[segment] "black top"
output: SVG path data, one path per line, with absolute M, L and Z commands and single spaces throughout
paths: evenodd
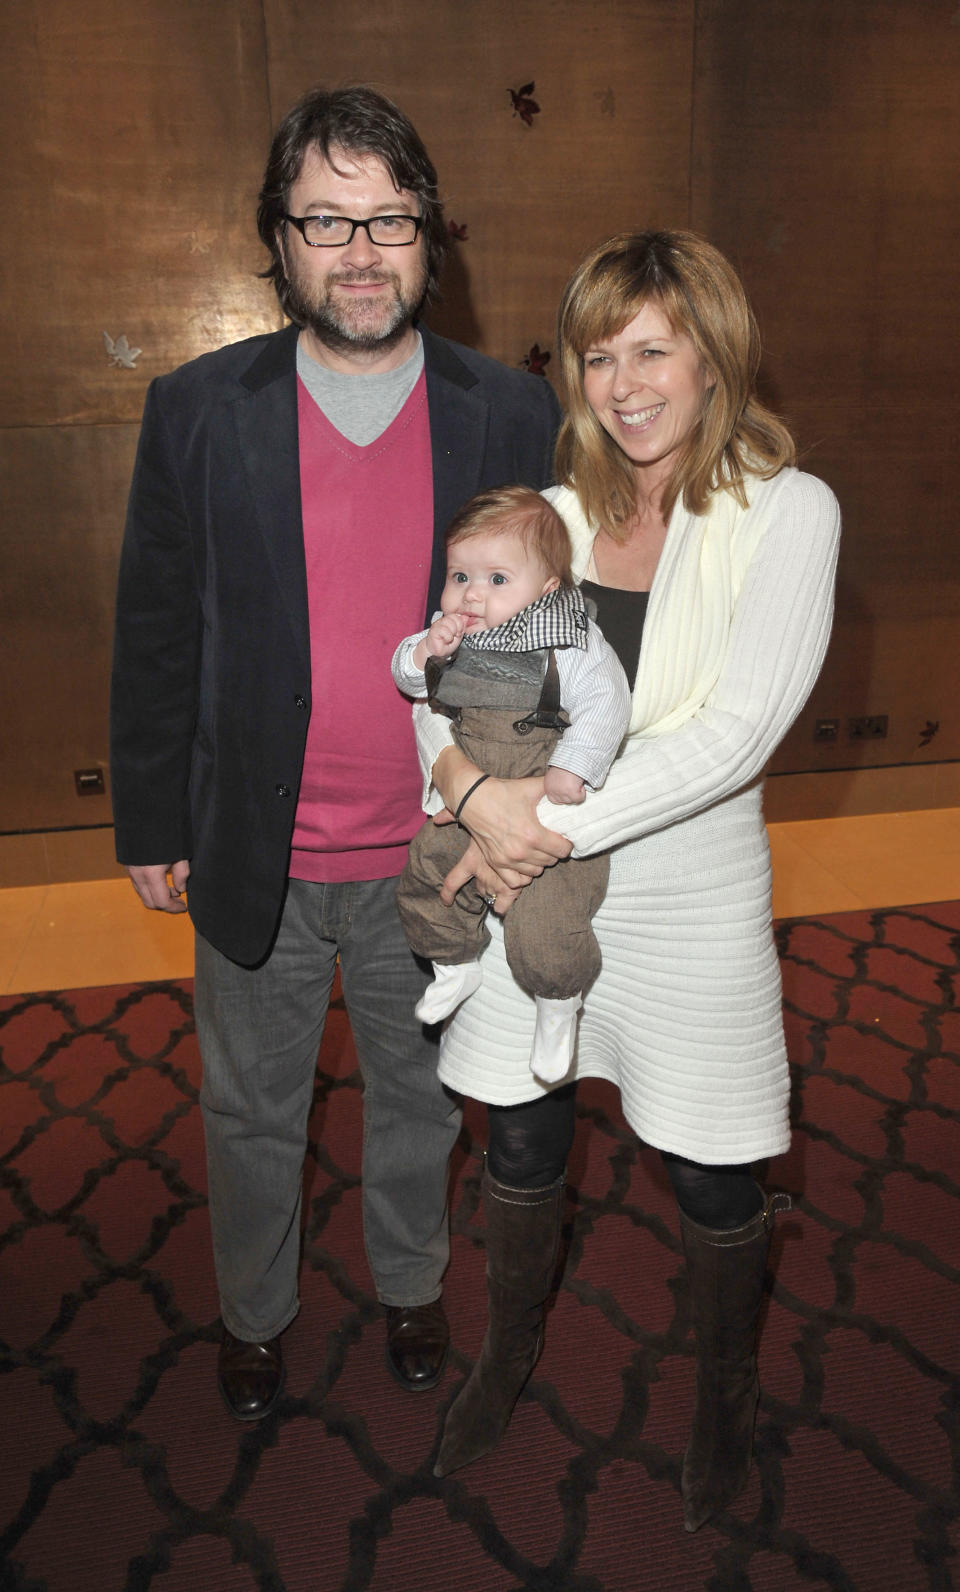
M 648 591 L 632 591 L 603 586 L 585 579 L 581 584 L 581 590 L 586 598 L 590 599 L 596 610 L 596 622 L 608 643 L 616 653 L 623 667 L 632 691 L 635 683 L 649 595 Z

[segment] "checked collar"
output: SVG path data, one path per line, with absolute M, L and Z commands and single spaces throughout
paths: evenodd
M 578 587 L 561 586 L 542 596 L 515 615 L 496 627 L 464 636 L 461 645 L 478 651 L 491 650 L 513 652 L 523 652 L 555 647 L 576 647 L 586 650 L 588 621 L 584 599 Z

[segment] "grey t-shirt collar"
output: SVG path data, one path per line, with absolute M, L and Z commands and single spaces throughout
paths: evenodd
M 304 349 L 303 338 L 298 339 L 296 361 L 298 375 L 312 398 L 338 432 L 357 446 L 366 446 L 375 441 L 384 433 L 402 409 L 417 383 L 424 365 L 423 342 L 417 331 L 415 351 L 407 361 L 387 372 L 367 373 L 335 371 L 313 359 Z

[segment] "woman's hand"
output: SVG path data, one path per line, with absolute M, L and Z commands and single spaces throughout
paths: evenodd
M 472 793 L 461 812 L 460 822 L 470 833 L 485 861 L 511 889 L 521 888 L 548 867 L 569 855 L 573 845 L 567 838 L 542 826 L 536 815 L 536 807 L 543 794 L 543 778 L 536 777 L 512 780 L 487 779 Z
M 477 893 L 501 916 L 506 913 L 520 894 L 520 888 L 509 887 L 501 876 L 486 863 L 476 841 L 471 840 L 464 855 L 447 876 L 439 892 L 441 900 L 449 907 L 460 889 L 472 881 Z M 531 882 L 525 878 L 524 884 Z
M 469 831 L 475 844 L 451 875 L 452 893 L 469 879 L 476 876 L 477 855 L 499 880 L 499 888 L 494 892 L 494 880 L 488 876 L 482 894 L 516 892 L 557 861 L 568 856 L 573 845 L 565 837 L 542 826 L 536 816 L 536 805 L 543 793 L 543 779 L 504 780 L 489 778 L 476 785 L 481 772 L 458 748 L 448 747 L 439 755 L 433 770 L 433 782 L 452 814 L 464 802 L 459 821 Z

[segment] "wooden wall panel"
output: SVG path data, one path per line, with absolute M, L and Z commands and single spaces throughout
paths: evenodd
M 269 127 L 260 0 L 83 0 L 16 0 L 4 8 L 4 41 L 0 61 L 0 136 L 7 154 L 0 179 L 5 231 L 1 284 L 5 315 L 0 352 L 0 426 L 138 419 L 147 380 L 206 349 L 280 323 L 272 294 L 255 278 L 262 256 L 252 217 Z M 143 349 L 132 371 L 109 363 L 102 332 Z
M 686 224 L 694 0 L 521 0 L 496 6 L 485 0 L 438 1 L 417 7 L 388 0 L 370 8 L 332 0 L 320 11 L 311 0 L 264 0 L 271 73 L 271 97 L 276 117 L 310 85 L 369 81 L 411 114 L 437 166 L 450 218 L 468 226 L 468 240 L 456 244 L 441 309 L 430 313 L 430 324 L 516 366 L 534 344 L 551 349 L 556 307 L 564 281 L 589 245 L 616 230 L 652 221 Z M 512 112 L 510 92 L 533 80 L 539 110 L 529 127 Z
M 112 426 L 74 426 L 0 430 L 0 499 L 5 509 L 0 538 L 0 719 L 4 751 L 0 764 L 0 830 L 9 831 L 111 822 L 107 798 L 76 795 L 73 769 L 107 763 L 107 710 L 115 583 L 124 509 L 138 433 L 136 423 Z
M 226 341 L 281 324 L 274 296 L 255 276 L 263 261 L 253 215 L 270 123 L 259 0 L 137 0 L 130 6 L 115 0 L 16 0 L 4 9 L 4 47 L 0 60 L 0 130 L 7 155 L 0 180 L 7 225 L 2 262 L 3 328 L 0 338 L 0 477 L 4 511 L 0 547 L 4 570 L 0 638 L 5 753 L 0 778 L 0 831 L 109 822 L 107 798 L 77 798 L 71 770 L 107 760 L 106 715 L 116 561 L 143 394 L 150 378 Z M 102 333 L 143 349 L 131 369 L 109 362 Z
M 739 262 L 761 320 L 767 386 L 796 428 L 807 467 L 830 482 L 841 500 L 845 523 L 835 640 L 816 696 L 777 758 L 776 768 L 806 768 L 960 757 L 957 665 L 960 612 L 954 480 L 958 424 L 956 357 L 960 319 L 958 167 L 960 140 L 960 33 L 953 4 L 901 0 L 805 0 L 698 0 L 692 178 L 692 222 Z M 814 717 L 889 713 L 890 739 L 865 746 L 816 747 L 811 737 Z M 941 728 L 927 748 L 919 747 L 919 729 L 929 718 Z
M 138 417 L 147 380 L 206 349 L 281 323 L 274 296 L 255 276 L 264 261 L 254 229 L 254 205 L 271 128 L 310 84 L 371 81 L 409 110 L 436 160 L 450 217 L 468 230 L 455 247 L 434 325 L 517 366 L 536 344 L 551 351 L 556 302 L 568 272 L 591 242 L 626 226 L 694 224 L 741 265 L 766 334 L 765 383 L 796 426 L 807 464 L 836 487 L 847 520 L 836 635 L 815 698 L 775 763 L 780 770 L 960 757 L 960 580 L 954 574 L 955 355 L 960 307 L 957 272 L 960 37 L 954 0 L 595 0 L 522 0 L 494 7 L 489 0 L 379 0 L 374 8 L 303 0 L 9 0 L 0 65 L 0 129 L 8 155 L 0 181 L 8 225 L 0 267 L 0 489 L 3 493 L 0 677 L 6 697 L 0 831 L 104 822 L 106 803 L 73 796 L 72 768 L 106 758 L 105 712 L 114 572 Z M 891 737 L 864 750 L 812 744 L 813 717 L 889 712 Z M 539 111 L 528 128 L 512 111 L 509 92 L 532 80 Z M 143 349 L 131 369 L 109 363 L 102 332 Z M 941 724 L 929 747 L 918 746 L 927 719 Z

